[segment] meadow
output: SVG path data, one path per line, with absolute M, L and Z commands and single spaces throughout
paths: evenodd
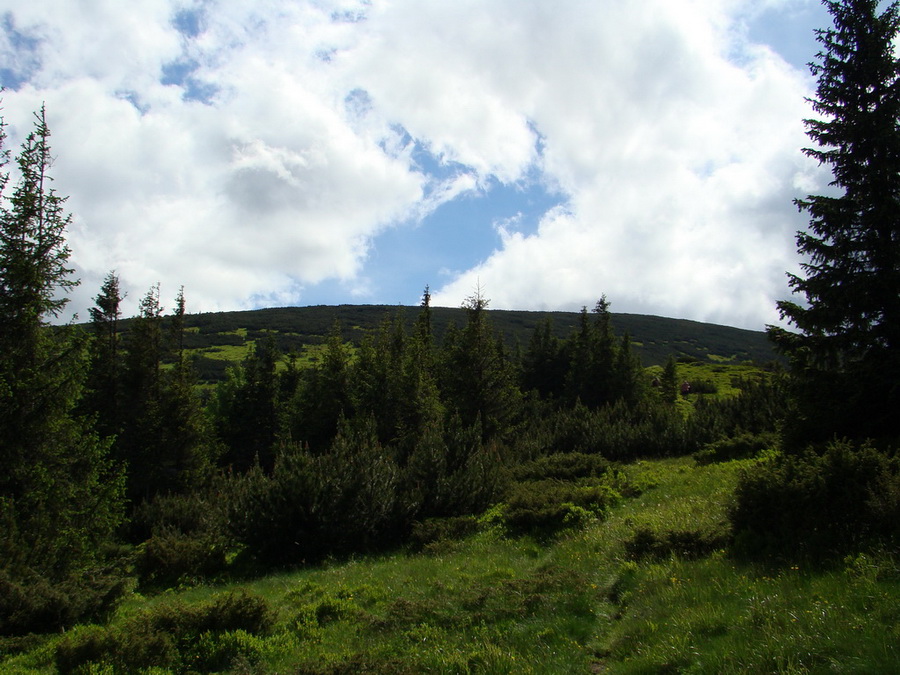
M 450 530 L 412 547 L 384 554 L 337 560 L 254 579 L 176 587 L 155 595 L 131 594 L 106 626 L 79 626 L 61 635 L 39 637 L 22 653 L 6 656 L 0 664 L 3 673 L 188 673 L 192 672 L 332 674 L 343 673 L 891 673 L 900 670 L 900 570 L 896 554 L 878 549 L 824 562 L 801 559 L 746 560 L 729 553 L 730 534 L 728 515 L 737 476 L 765 458 L 699 464 L 689 457 L 637 461 L 621 467 L 633 492 L 602 513 L 574 519 L 550 538 L 511 535 L 497 516 L 502 504 L 481 515 L 467 534 L 457 537 Z

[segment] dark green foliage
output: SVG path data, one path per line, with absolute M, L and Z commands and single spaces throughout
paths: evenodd
M 466 428 L 458 416 L 454 416 L 445 424 L 438 422 L 431 424 L 424 430 L 410 456 L 403 475 L 404 501 L 411 506 L 417 519 L 478 513 L 492 503 L 499 493 L 502 483 L 502 459 L 497 445 L 483 442 L 480 428 L 476 425 Z
M 465 426 L 480 424 L 485 440 L 503 435 L 513 427 L 520 411 L 521 397 L 512 364 L 506 353 L 502 341 L 494 331 L 487 313 L 488 300 L 481 296 L 480 290 L 463 305 L 466 312 L 466 323 L 462 329 L 451 328 L 445 335 L 440 367 L 439 385 L 446 408 L 460 415 Z
M 566 529 L 583 527 L 594 520 L 603 518 L 607 510 L 622 498 L 615 480 L 583 480 L 574 482 L 551 480 L 518 482 L 511 487 L 502 507 L 501 522 L 510 533 L 516 535 L 526 534 L 540 538 L 551 537 Z
M 561 341 L 553 333 L 552 319 L 546 319 L 537 324 L 532 334 L 528 348 L 523 358 L 522 369 L 522 388 L 526 391 L 535 390 L 542 397 L 558 398 L 562 395 L 568 366 L 567 356 L 563 349 Z
M 100 292 L 95 298 L 96 306 L 90 308 L 92 340 L 90 346 L 90 363 L 84 399 L 79 406 L 88 414 L 96 415 L 98 432 L 107 436 L 116 434 L 121 427 L 123 414 L 121 407 L 121 362 L 119 324 L 121 318 L 120 305 L 122 298 L 119 288 L 119 278 L 111 271 L 105 279 Z
M 709 399 L 702 397 L 697 402 L 693 413 L 687 422 L 688 435 L 698 447 L 722 439 L 749 434 L 765 434 L 780 429 L 788 418 L 793 425 L 788 384 L 784 377 L 775 375 L 767 378 L 742 381 L 735 384 L 741 389 L 740 395 L 728 398 Z
M 434 356 L 431 336 L 428 332 L 429 307 L 424 306 L 420 312 L 420 318 L 411 337 L 406 336 L 401 313 L 383 323 L 375 334 L 363 340 L 352 368 L 352 397 L 356 414 L 375 416 L 380 442 L 398 449 L 400 463 L 404 464 L 417 441 L 425 431 L 426 427 L 442 417 L 443 411 L 434 371 Z
M 322 362 L 316 368 L 305 371 L 297 388 L 285 411 L 285 436 L 289 441 L 306 443 L 313 452 L 320 453 L 325 451 L 337 432 L 340 419 L 352 417 L 351 380 L 351 363 L 347 347 L 342 339 L 340 325 L 336 323 L 333 327 Z
M 663 559 L 673 555 L 689 558 L 700 557 L 718 549 L 722 549 L 730 543 L 730 536 L 722 533 L 708 532 L 696 530 L 674 530 L 668 529 L 662 532 L 658 532 L 649 527 L 638 527 L 632 536 L 624 542 L 625 550 L 629 557 L 636 560 L 651 559 Z
M 578 401 L 592 408 L 620 401 L 633 404 L 640 398 L 640 377 L 642 370 L 639 360 L 633 355 L 629 335 L 625 335 L 621 343 L 617 342 L 612 326 L 609 305 L 604 295 L 593 310 L 596 316 L 593 322 L 588 321 L 587 311 L 583 309 L 579 327 L 572 335 L 567 344 L 567 352 L 570 358 L 569 368 L 566 378 L 566 396 L 570 403 Z
M 155 285 L 140 302 L 140 315 L 133 320 L 125 344 L 121 389 L 123 414 L 114 448 L 117 457 L 128 469 L 128 496 L 136 503 L 170 492 L 184 491 L 202 478 L 211 465 L 215 454 L 204 414 L 194 387 L 194 373 L 181 348 L 184 306 L 183 292 L 179 294 L 167 334 L 164 328 L 159 286 Z M 161 366 L 166 359 L 174 362 L 173 367 L 166 370 Z
M 280 401 L 276 365 L 280 357 L 272 337 L 268 336 L 264 340 L 256 342 L 252 350 L 240 365 L 230 369 L 226 379 L 217 386 L 211 413 L 219 436 L 227 448 L 220 460 L 223 464 L 240 471 L 248 470 L 257 460 L 265 470 L 271 470 L 274 461 L 273 452 L 279 425 L 278 412 Z
M 682 455 L 697 449 L 694 439 L 688 435 L 684 417 L 670 406 L 647 400 L 634 407 L 622 402 L 592 410 L 581 404 L 569 409 L 563 409 L 533 424 L 531 442 L 542 448 L 542 454 L 573 453 L 598 454 L 609 460 L 626 461 L 641 457 Z
M 824 441 L 833 437 L 868 438 L 896 438 L 900 433 L 900 388 L 896 387 L 900 376 L 900 132 L 896 123 L 900 115 L 900 67 L 894 47 L 900 30 L 900 7 L 895 1 L 884 6 L 877 0 L 827 1 L 835 26 L 816 32 L 823 48 L 811 70 L 818 78 L 817 96 L 811 101 L 819 118 L 806 120 L 807 133 L 816 146 L 803 152 L 832 169 L 834 193 L 827 195 L 811 195 L 795 203 L 810 216 L 809 231 L 796 235 L 803 276 L 788 275 L 793 292 L 805 295 L 805 303 L 779 302 L 780 313 L 801 331 L 798 335 L 771 326 L 770 333 L 780 350 L 790 357 L 796 384 L 797 419 L 788 438 L 791 448 L 800 449 L 807 441 Z
M 97 566 L 70 571 L 66 576 L 43 574 L 30 570 L 23 571 L 0 568 L 0 635 L 25 635 L 31 633 L 50 633 L 69 627 L 79 622 L 105 620 L 117 606 L 123 595 L 128 589 L 128 582 L 124 575 L 113 566 L 105 567 Z
M 160 495 L 150 502 L 144 502 L 134 512 L 131 525 L 132 539 L 144 542 L 138 547 L 135 566 L 139 581 L 145 587 L 164 587 L 213 577 L 223 572 L 226 566 L 225 557 L 229 542 L 225 532 L 224 509 L 216 483 L 206 491 L 198 488 L 187 494 Z
M 705 464 L 757 457 L 762 451 L 773 450 L 780 446 L 780 436 L 775 433 L 767 433 L 757 434 L 745 432 L 736 436 L 723 438 L 708 445 L 693 455 L 698 464 Z
M 271 475 L 266 475 L 258 468 L 232 479 L 228 498 L 229 522 L 234 536 L 261 562 L 272 564 L 297 564 L 320 559 L 327 555 L 377 549 L 396 540 L 396 533 L 407 519 L 398 501 L 399 470 L 390 455 L 377 441 L 373 420 L 367 419 L 354 424 L 346 422 L 328 452 L 315 456 L 295 446 L 284 446 L 277 458 Z
M 182 602 L 173 602 L 159 606 L 135 617 L 122 626 L 114 628 L 93 627 L 66 638 L 57 645 L 55 653 L 56 668 L 63 675 L 85 672 L 89 664 L 111 665 L 119 672 L 137 672 L 140 668 L 155 667 L 170 669 L 176 673 L 199 672 L 217 672 L 229 667 L 238 656 L 255 656 L 253 648 L 240 638 L 240 634 L 264 634 L 270 632 L 275 616 L 263 599 L 252 595 L 228 593 L 202 605 L 188 605 Z
M 603 476 L 611 469 L 612 465 L 609 461 L 600 455 L 573 452 L 555 454 L 539 458 L 513 467 L 511 474 L 513 480 L 521 481 L 549 479 L 566 480 L 572 480 L 580 478 L 593 478 Z
M 86 344 L 82 332 L 70 326 L 56 330 L 49 328 L 49 319 L 59 316 L 68 302 L 63 293 L 76 285 L 67 266 L 69 252 L 63 235 L 71 218 L 63 213 L 64 200 L 51 188 L 49 134 L 42 109 L 17 158 L 21 177 L 11 197 L 0 206 L 0 568 L 8 594 L 0 602 L 10 602 L 4 631 L 37 630 L 64 625 L 107 605 L 106 594 L 118 585 L 79 583 L 81 573 L 95 564 L 97 547 L 110 535 L 120 521 L 122 482 L 107 458 L 109 442 L 98 437 L 89 420 L 79 416 L 76 409 L 85 382 Z M 73 594 L 69 602 L 60 588 L 68 584 Z M 6 186 L 6 175 L 0 177 L 0 187 Z M 0 124 L 0 143 L 5 138 Z
M 897 459 L 867 444 L 857 445 L 842 441 L 830 443 L 822 455 L 811 450 L 767 459 L 744 472 L 736 490 L 736 502 L 730 518 L 740 544 L 746 552 L 799 553 L 810 555 L 839 553 L 857 546 L 873 537 L 897 537 L 898 476 L 900 469 Z
M 677 364 L 675 358 L 670 355 L 663 370 L 662 376 L 659 381 L 660 398 L 668 405 L 674 405 L 678 398 L 679 391 L 679 387 L 677 371 Z
M 439 550 L 441 545 L 451 541 L 460 540 L 477 532 L 480 526 L 478 520 L 474 515 L 459 516 L 438 518 L 430 518 L 413 523 L 409 541 L 413 550 Z
M 718 393 L 718 387 L 714 382 L 706 380 L 692 380 L 690 383 L 691 393 L 694 394 L 709 395 Z

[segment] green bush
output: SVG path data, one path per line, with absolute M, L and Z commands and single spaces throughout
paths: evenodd
M 874 537 L 894 537 L 898 534 L 897 499 L 900 469 L 897 459 L 867 444 L 856 445 L 846 441 L 830 443 L 821 455 L 810 449 L 798 454 L 782 454 L 761 462 L 743 472 L 736 489 L 736 500 L 730 516 L 740 550 L 748 552 L 827 554 L 840 552 L 860 545 Z
M 178 601 L 164 604 L 131 619 L 122 625 L 108 628 L 92 627 L 75 632 L 58 643 L 55 653 L 56 668 L 63 675 L 85 672 L 89 664 L 111 664 L 117 672 L 137 672 L 140 668 L 155 667 L 174 669 L 178 672 L 214 672 L 229 666 L 232 661 L 240 656 L 252 659 L 255 655 L 254 643 L 246 639 L 248 635 L 269 633 L 274 623 L 274 614 L 262 598 L 243 593 L 226 593 L 205 604 L 193 605 Z
M 514 467 L 511 472 L 513 479 L 518 481 L 547 479 L 570 480 L 589 477 L 599 477 L 605 474 L 612 465 L 608 460 L 598 454 L 572 453 L 558 453 L 539 458 Z
M 575 483 L 552 480 L 519 482 L 512 487 L 502 508 L 502 523 L 511 534 L 518 535 L 528 534 L 540 538 L 552 537 L 563 530 L 582 527 L 592 520 L 604 517 L 608 509 L 621 499 L 621 494 L 609 485 L 596 480 L 583 480 Z
M 420 522 L 413 523 L 410 539 L 410 543 L 413 550 L 421 550 L 432 547 L 437 543 L 460 540 L 476 532 L 479 527 L 478 519 L 474 516 L 457 516 L 442 518 L 430 518 Z
M 763 451 L 776 448 L 779 444 L 779 439 L 777 433 L 764 433 L 760 434 L 748 433 L 742 433 L 737 436 L 725 438 L 706 445 L 703 449 L 693 455 L 695 460 L 698 464 L 704 464 L 756 457 Z
M 313 455 L 298 446 L 284 447 L 276 460 L 272 473 L 268 476 L 258 467 L 231 480 L 228 500 L 230 529 L 234 537 L 260 562 L 267 565 L 294 564 L 319 560 L 328 555 L 370 551 L 397 541 L 399 532 L 405 527 L 407 517 L 398 500 L 400 479 L 398 467 L 390 452 L 378 443 L 373 420 L 367 419 L 345 424 L 326 455 Z
M 29 633 L 46 633 L 66 628 L 80 622 L 102 620 L 109 616 L 118 604 L 128 587 L 128 581 L 117 569 L 97 568 L 71 574 L 62 580 L 53 582 L 40 575 L 26 571 L 16 576 L 11 575 L 7 570 L 0 569 L 0 635 L 23 635 Z
M 677 410 L 661 403 L 647 399 L 635 406 L 621 401 L 594 410 L 578 403 L 572 408 L 560 410 L 546 419 L 537 420 L 526 436 L 531 454 L 535 452 L 534 444 L 539 441 L 544 454 L 564 454 L 573 453 L 602 456 L 608 460 L 627 461 L 641 457 L 673 456 L 682 455 L 696 449 L 696 445 L 686 431 L 685 420 Z
M 221 672 L 232 667 L 237 663 L 251 665 L 260 662 L 260 649 L 253 636 L 242 630 L 221 632 L 208 632 L 201 634 L 184 659 L 190 671 L 209 672 Z
M 142 503 L 135 511 L 131 526 L 131 535 L 135 541 L 143 542 L 137 549 L 135 568 L 141 585 L 147 587 L 163 587 L 213 577 L 225 570 L 228 539 L 226 535 L 221 495 L 214 491 L 199 490 L 188 494 L 161 495 L 149 502 Z
M 163 530 L 150 538 L 139 547 L 135 565 L 141 584 L 148 587 L 171 586 L 188 581 L 195 581 L 212 577 L 222 572 L 226 567 L 225 546 L 214 538 L 199 537 L 174 530 Z
M 757 434 L 772 433 L 780 427 L 789 408 L 788 388 L 783 378 L 775 376 L 765 379 L 740 380 L 732 384 L 741 390 L 740 395 L 729 397 L 700 397 L 695 406 L 693 413 L 687 421 L 686 433 L 691 445 L 700 446 L 728 437 L 740 435 L 744 433 Z
M 643 526 L 636 529 L 633 535 L 624 542 L 626 552 L 630 558 L 636 560 L 665 558 L 673 554 L 688 558 L 696 558 L 722 548 L 729 543 L 729 537 L 722 533 L 708 532 L 697 530 L 666 530 L 658 532 L 649 527 Z

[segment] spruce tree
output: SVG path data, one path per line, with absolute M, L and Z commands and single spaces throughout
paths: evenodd
M 823 440 L 833 436 L 864 437 L 896 437 L 900 428 L 900 335 L 900 91 L 900 65 L 893 49 L 900 27 L 897 1 L 879 11 L 879 0 L 826 1 L 834 27 L 816 31 L 822 49 L 810 69 L 818 79 L 817 95 L 810 101 L 819 118 L 806 120 L 807 134 L 815 145 L 803 152 L 831 168 L 833 192 L 795 200 L 798 207 L 810 215 L 809 230 L 797 234 L 798 251 L 803 258 L 801 275 L 788 275 L 793 292 L 805 295 L 805 302 L 779 301 L 780 315 L 801 331 L 797 334 L 770 326 L 770 335 L 791 360 L 797 385 L 798 423 L 793 425 L 798 441 Z
M 20 178 L 10 198 L 0 207 L 0 533 L 0 633 L 50 629 L 63 625 L 98 607 L 90 592 L 79 591 L 78 572 L 95 560 L 97 545 L 115 529 L 121 514 L 121 480 L 112 472 L 107 456 L 109 443 L 98 437 L 88 421 L 75 413 L 83 389 L 87 363 L 86 340 L 73 326 L 53 327 L 48 324 L 62 313 L 68 300 L 63 293 L 77 284 L 71 277 L 64 234 L 71 217 L 63 212 L 64 199 L 51 188 L 49 132 L 43 108 L 36 116 L 34 130 L 26 137 L 17 160 Z M 53 597 L 52 583 L 69 583 L 70 598 Z
M 99 294 L 95 298 L 96 305 L 88 310 L 91 316 L 92 338 L 90 352 L 90 365 L 87 383 L 87 391 L 81 408 L 86 412 L 97 416 L 97 429 L 101 434 L 109 436 L 118 434 L 121 427 L 121 361 L 119 323 L 121 316 L 120 304 L 123 298 L 120 291 L 119 278 L 114 272 L 110 272 L 105 279 Z

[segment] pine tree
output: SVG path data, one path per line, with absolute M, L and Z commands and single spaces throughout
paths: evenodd
M 523 390 L 528 391 L 537 391 L 542 397 L 557 397 L 562 394 L 566 376 L 566 367 L 565 354 L 559 340 L 553 333 L 552 320 L 547 319 L 538 323 L 533 332 L 527 349 L 522 360 L 522 374 Z
M 13 602 L 23 586 L 71 579 L 95 558 L 98 542 L 111 534 L 121 516 L 121 480 L 114 474 L 107 458 L 109 444 L 98 437 L 88 421 L 74 412 L 83 390 L 87 361 L 86 340 L 73 326 L 54 328 L 47 324 L 62 313 L 68 301 L 64 294 L 78 283 L 70 278 L 65 232 L 71 218 L 62 211 L 65 200 L 51 188 L 49 132 L 42 108 L 18 158 L 20 178 L 14 192 L 0 211 L 0 532 L 0 632 L 48 629 L 75 619 L 82 612 L 62 601 L 55 611 L 48 606 L 34 607 L 32 612 Z M 0 143 L 4 135 L 0 124 Z
M 805 295 L 805 303 L 786 301 L 777 303 L 781 316 L 799 329 L 799 335 L 771 326 L 768 331 L 779 347 L 790 357 L 798 386 L 799 420 L 795 426 L 799 441 L 825 439 L 832 436 L 896 437 L 900 429 L 900 324 L 900 66 L 893 47 L 900 31 L 898 3 L 893 1 L 879 14 L 879 0 L 827 1 L 834 27 L 817 31 L 817 38 L 823 47 L 810 69 L 818 79 L 817 95 L 810 101 L 820 118 L 805 120 L 808 135 L 815 145 L 803 152 L 832 169 L 834 194 L 811 195 L 795 203 L 810 216 L 809 230 L 797 234 L 798 252 L 803 256 L 802 275 L 788 275 L 793 292 Z
M 512 365 L 504 352 L 501 339 L 495 334 L 487 313 L 488 300 L 482 295 L 480 287 L 463 305 L 467 320 L 463 329 L 448 331 L 444 340 L 441 386 L 449 410 L 457 412 L 466 426 L 480 422 L 485 439 L 504 433 L 511 427 L 520 407 L 520 395 Z
M 97 414 L 97 428 L 100 433 L 106 436 L 118 434 L 121 427 L 121 361 L 119 323 L 121 316 L 120 306 L 123 298 L 120 291 L 119 278 L 114 272 L 110 272 L 105 279 L 99 294 L 95 298 L 96 305 L 89 310 L 93 335 L 90 350 L 90 365 L 85 398 L 81 407 L 89 414 Z
M 678 396 L 678 383 L 677 364 L 674 356 L 670 355 L 667 361 L 660 379 L 660 394 L 662 399 L 667 405 L 674 406 Z
M 213 408 L 216 427 L 226 448 L 222 461 L 227 465 L 241 471 L 249 469 L 258 461 L 264 470 L 271 471 L 275 459 L 273 450 L 278 432 L 279 384 L 276 372 L 277 363 L 280 357 L 274 339 L 269 334 L 265 339 L 255 342 L 251 351 L 240 365 L 229 370 L 228 378 L 217 387 Z

